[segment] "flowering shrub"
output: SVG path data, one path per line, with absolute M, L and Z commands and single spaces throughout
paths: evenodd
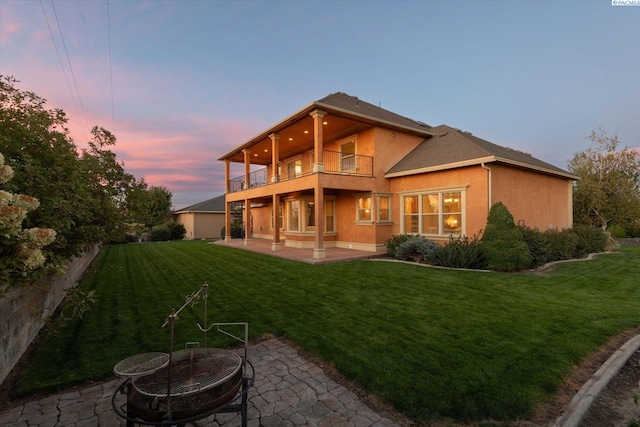
M 55 241 L 56 233 L 53 229 L 38 228 L 22 229 L 22 223 L 29 212 L 39 207 L 39 201 L 34 197 L 18 194 L 13 194 L 4 190 L 0 190 L 0 243 L 0 254 L 2 254 L 2 262 L 0 262 L 0 280 L 5 280 L 18 276 L 22 276 L 28 272 L 35 270 L 45 265 L 46 258 L 41 249 Z M 0 184 L 4 184 L 13 178 L 14 173 L 11 167 L 4 164 L 4 157 L 0 152 Z

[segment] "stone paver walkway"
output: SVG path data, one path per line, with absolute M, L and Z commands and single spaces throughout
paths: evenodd
M 265 426 L 358 426 L 397 426 L 394 422 L 381 416 L 365 405 L 355 394 L 326 376 L 320 367 L 303 359 L 294 348 L 276 339 L 271 339 L 249 347 L 248 356 L 255 368 L 255 384 L 249 391 L 248 427 Z M 91 387 L 47 397 L 0 413 L 0 426 L 35 426 L 39 427 L 68 426 L 117 426 L 127 424 L 116 415 L 111 406 L 112 396 L 122 381 L 114 380 Z M 197 426 L 229 427 L 242 425 L 240 413 L 222 413 L 197 421 Z M 124 396 L 118 395 L 119 402 L 124 402 Z

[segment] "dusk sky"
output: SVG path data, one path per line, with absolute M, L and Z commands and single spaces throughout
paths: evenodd
M 21 89 L 31 90 L 67 113 L 72 139 L 82 148 L 89 139 L 89 129 L 95 124 L 113 131 L 119 141 L 113 149 L 128 172 L 152 185 L 165 186 L 172 192 L 174 206 L 181 208 L 224 193 L 224 164 L 216 159 L 311 102 L 339 90 L 399 114 L 432 125 L 445 124 L 466 130 L 484 139 L 527 152 L 563 169 L 574 153 L 585 150 L 591 143 L 585 138 L 598 127 L 612 135 L 617 133 L 623 146 L 640 147 L 640 7 L 612 5 L 612 1 L 266 1 L 0 0 L 0 74 L 15 76 Z M 243 174 L 241 164 L 231 168 L 233 177 Z

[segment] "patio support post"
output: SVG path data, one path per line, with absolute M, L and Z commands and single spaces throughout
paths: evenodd
M 231 242 L 232 239 L 231 234 L 231 203 L 225 201 L 225 242 Z
M 280 239 L 280 233 L 279 235 L 280 229 L 279 218 L 280 198 L 280 194 L 273 194 L 273 211 L 274 227 L 273 232 L 272 251 L 278 251 L 282 249 Z
M 326 253 L 324 247 L 324 232 L 325 228 L 324 209 L 324 189 L 321 182 L 321 179 L 317 179 L 314 191 L 315 218 L 315 242 L 313 254 L 313 259 L 322 259 L 326 258 Z M 314 156 L 315 162 L 313 166 L 313 173 L 324 173 L 323 150 L 323 119 L 327 113 L 321 110 L 315 110 L 309 114 L 314 118 Z
M 250 188 L 250 158 L 251 150 L 249 149 L 243 149 L 244 157 L 244 164 L 245 168 L 244 175 L 244 180 L 243 189 L 246 189 L 245 190 Z
M 275 183 L 279 182 L 280 177 L 278 172 L 279 156 L 279 138 L 280 138 L 278 134 L 273 133 L 268 136 L 271 138 L 272 144 L 272 170 L 271 183 Z
M 245 231 L 244 245 L 246 246 L 250 245 L 251 239 L 251 216 L 250 199 L 245 199 L 244 204 L 245 202 L 244 217 L 244 233 Z
M 227 202 L 225 197 L 225 242 L 231 242 L 231 203 Z M 230 160 L 225 158 L 225 194 L 229 194 L 230 190 Z
M 225 159 L 225 194 L 229 194 L 230 190 L 230 161 L 229 159 Z
M 312 169 L 313 173 L 320 173 L 324 172 L 323 151 L 323 119 L 327 112 L 320 110 L 315 110 L 309 114 L 314 118 L 314 156 L 315 162 Z
M 324 190 L 319 182 L 314 190 L 315 216 L 315 245 L 313 253 L 313 259 L 326 259 L 326 253 L 324 247 L 324 234 L 325 226 L 324 203 Z

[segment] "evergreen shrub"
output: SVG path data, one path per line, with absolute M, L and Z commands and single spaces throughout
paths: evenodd
M 514 223 L 513 217 L 504 204 L 498 202 L 492 206 L 490 210 L 486 228 L 483 235 L 482 241 L 486 251 L 487 259 L 487 267 L 492 270 L 509 272 L 522 270 L 530 267 L 532 261 L 532 257 L 527 244 L 519 228 Z
M 233 238 L 244 238 L 244 231 L 242 225 L 242 221 L 240 220 L 235 220 L 231 223 L 230 232 L 230 237 Z M 223 240 L 226 236 L 226 226 L 221 229 L 221 237 Z
M 607 246 L 608 238 L 607 234 L 599 227 L 584 225 L 575 225 L 573 228 L 574 233 L 577 235 L 579 240 L 576 252 L 574 253 L 574 257 L 583 257 L 591 253 L 597 253 L 605 251 Z
M 617 224 L 612 224 L 607 227 L 607 231 L 611 234 L 612 237 L 621 238 L 625 238 L 627 235 L 626 229 Z
M 183 224 L 180 224 L 173 220 L 165 222 L 164 226 L 169 230 L 170 234 L 170 240 L 182 240 L 186 234 L 186 230 Z
M 548 233 L 543 232 L 536 228 L 532 228 L 524 226 L 518 226 L 529 248 L 530 253 L 532 257 L 532 262 L 530 267 L 535 268 L 549 262 L 556 261 L 553 257 L 551 243 Z
M 151 232 L 148 235 L 148 240 L 154 242 L 162 241 L 166 241 L 170 240 L 171 235 L 170 230 L 163 226 L 158 226 L 153 228 Z

